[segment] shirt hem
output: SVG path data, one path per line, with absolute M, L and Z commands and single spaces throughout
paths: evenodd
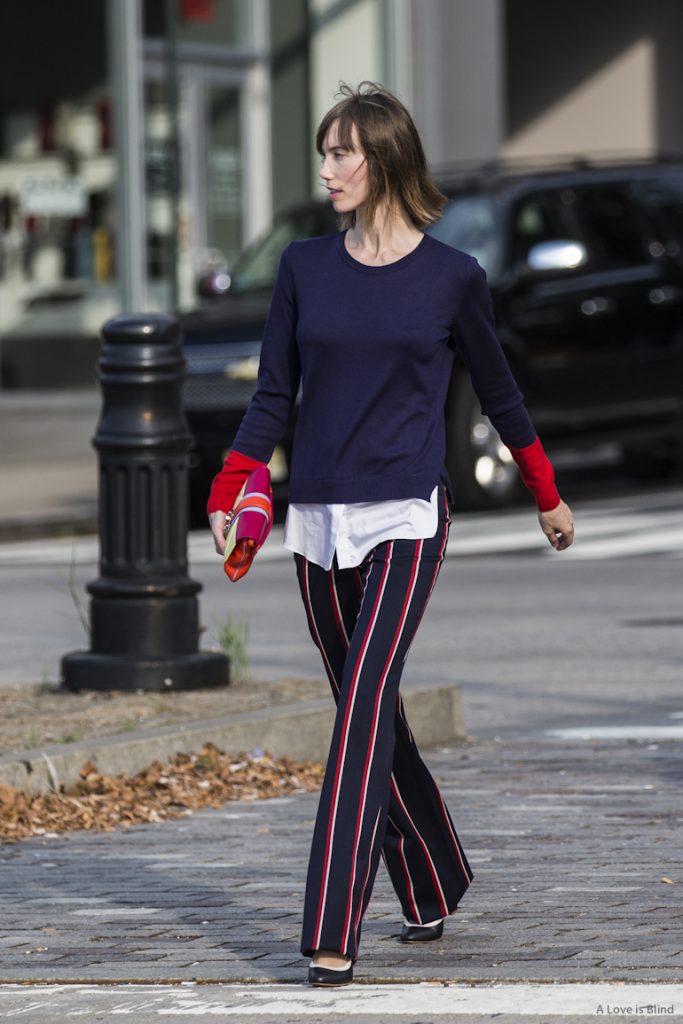
M 423 475 L 416 476 L 356 478 L 352 480 L 317 479 L 313 480 L 291 479 L 289 487 L 289 502 L 299 504 L 339 504 L 420 498 L 429 502 L 434 487 L 439 483 L 444 481 L 443 473 L 437 469 Z

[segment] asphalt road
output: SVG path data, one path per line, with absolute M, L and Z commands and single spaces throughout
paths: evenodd
M 682 490 L 670 489 L 575 501 L 577 539 L 571 551 L 553 552 L 538 529 L 532 508 L 502 514 L 455 515 L 446 562 L 406 667 L 403 686 L 456 682 L 462 690 L 467 730 L 478 736 L 545 728 L 665 721 L 683 705 L 683 616 L 680 603 L 681 555 L 683 548 Z M 60 655 L 88 645 L 73 598 L 87 605 L 85 582 L 97 576 L 95 541 L 81 539 L 0 546 L 0 597 L 3 627 L 0 643 L 0 684 L 58 679 Z M 309 638 L 291 559 L 276 530 L 251 573 L 236 585 L 227 582 L 207 531 L 190 535 L 191 574 L 202 582 L 201 620 L 206 627 L 204 646 L 215 644 L 216 627 L 228 616 L 248 624 L 251 671 L 255 680 L 286 676 L 321 677 L 319 657 Z

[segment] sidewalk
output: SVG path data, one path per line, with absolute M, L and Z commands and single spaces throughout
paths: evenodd
M 101 404 L 99 392 L 93 389 L 67 392 L 0 392 L 0 434 L 2 441 L 0 452 L 0 541 L 68 534 L 96 533 L 97 528 L 97 458 L 91 444 Z
M 544 734 L 535 737 L 489 738 L 429 752 L 426 757 L 441 785 L 475 876 L 458 912 L 447 921 L 442 940 L 425 948 L 399 944 L 400 911 L 382 866 L 367 915 L 355 975 L 359 984 L 395 982 L 683 982 L 683 932 L 680 788 L 683 760 L 679 745 L 672 742 L 564 739 Z M 44 982 L 187 983 L 303 982 L 306 963 L 298 951 L 305 871 L 318 794 L 306 794 L 248 804 L 230 804 L 177 821 L 108 834 L 75 833 L 0 848 L 0 913 L 3 924 L 0 981 L 34 984 Z
M 593 739 L 552 734 L 541 724 L 522 733 L 521 720 L 541 722 L 541 715 L 511 715 L 500 728 L 503 737 L 489 733 L 462 744 L 458 691 L 423 687 L 406 694 L 409 718 L 418 733 L 418 714 L 443 732 L 418 738 L 440 783 L 474 872 L 474 882 L 440 941 L 424 949 L 399 944 L 400 911 L 382 866 L 365 922 L 354 991 L 372 983 L 440 982 L 444 984 L 645 982 L 683 983 L 683 927 L 680 787 L 683 765 L 680 743 L 647 732 L 647 713 L 643 711 L 643 739 Z M 289 983 L 302 987 L 306 965 L 298 949 L 306 865 L 318 794 L 305 794 L 268 801 L 229 804 L 174 821 L 111 833 L 71 833 L 0 846 L 0 982 L 39 985 L 53 983 L 163 984 Z M 266 729 L 279 727 L 293 757 L 292 743 L 325 745 L 332 708 L 326 684 L 289 680 L 241 692 L 237 686 L 214 694 L 222 714 L 195 708 L 186 721 L 146 721 L 140 729 L 106 738 L 94 729 L 75 742 L 44 747 L 63 782 L 89 756 L 134 771 L 137 757 L 149 762 L 192 732 L 237 751 L 239 744 L 265 746 Z M 0 426 L 13 422 L 13 458 L 0 459 L 0 522 L 35 513 L 40 524 L 56 520 L 64 498 L 77 495 L 64 514 L 73 515 L 95 502 L 95 459 L 88 446 L 97 411 L 91 395 L 81 406 L 55 400 L 54 416 L 70 424 L 57 448 L 50 450 L 37 406 L 0 403 Z M 21 772 L 45 786 L 45 763 L 37 750 L 7 756 L 2 783 L 19 784 Z M 510 685 L 520 704 L 533 709 L 558 684 L 534 676 L 543 669 L 528 665 L 532 678 Z M 646 692 L 638 662 L 624 684 L 624 694 L 643 688 L 643 704 L 670 693 L 654 671 Z M 603 678 L 606 694 L 615 694 L 619 665 Z M 575 622 L 576 636 L 584 637 L 591 610 Z M 498 700 L 498 689 L 484 687 L 482 699 Z M 71 470 L 82 467 L 82 484 L 75 489 Z M 561 705 L 566 721 L 577 720 L 571 706 Z M 600 722 L 606 709 L 592 705 Z

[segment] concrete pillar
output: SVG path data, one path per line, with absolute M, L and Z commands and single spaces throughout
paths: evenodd
M 504 25 L 502 0 L 412 0 L 412 22 L 414 45 L 414 57 L 412 73 L 413 113 L 424 143 L 428 160 L 434 168 L 456 162 L 491 159 L 498 154 L 504 134 Z
M 115 123 L 117 213 L 116 260 L 122 308 L 142 310 L 147 306 L 146 282 L 145 187 L 143 133 L 144 118 L 141 50 L 142 44 L 142 24 L 140 0 L 109 0 L 108 8 L 111 76 Z

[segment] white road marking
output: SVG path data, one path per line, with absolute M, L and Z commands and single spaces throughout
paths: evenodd
M 67 565 L 95 564 L 99 557 L 99 544 L 96 538 L 67 538 L 50 541 L 26 541 L 0 544 L 0 564 L 9 566 L 18 565 L 43 565 L 48 564 Z
M 582 543 L 577 543 L 567 551 L 567 556 L 575 560 L 602 559 L 638 555 L 656 554 L 670 551 L 674 554 L 680 550 L 683 543 L 683 526 L 664 528 L 654 523 L 647 532 L 628 533 L 598 540 L 587 540 Z
M 577 534 L 574 545 L 556 561 L 577 560 L 600 560 L 641 555 L 662 555 L 673 558 L 683 557 L 683 510 L 674 507 L 651 511 L 642 508 L 618 506 L 605 502 L 597 507 L 589 506 L 576 509 Z M 556 554 L 540 533 L 533 507 L 523 511 L 491 513 L 454 514 L 446 556 L 453 557 L 527 552 L 542 557 L 556 558 Z M 33 565 L 95 565 L 99 557 L 98 538 L 88 537 L 0 544 L 0 566 Z M 220 561 L 208 530 L 198 530 L 188 534 L 188 558 L 191 565 L 215 565 L 220 572 Z M 274 527 L 267 543 L 258 555 L 260 562 L 289 560 L 293 555 L 282 546 L 283 527 Z
M 614 1015 L 683 1016 L 683 985 L 662 983 L 588 984 L 484 984 L 468 985 L 437 982 L 429 984 L 354 985 L 334 991 L 299 985 L 235 985 L 211 986 L 184 984 L 180 986 L 126 985 L 115 986 L 59 985 L 29 988 L 17 985 L 0 985 L 0 1013 L 17 1018 L 37 1010 L 67 1012 L 69 1017 L 90 1017 L 97 1012 L 108 1011 L 112 1016 L 157 1015 L 167 1017 L 239 1017 L 246 1014 L 275 1018 L 291 1015 L 314 1018 L 323 1014 L 352 1015 L 360 1013 L 387 1021 L 395 1014 L 431 1017 L 498 1013 L 537 1016 Z
M 545 730 L 545 735 L 563 739 L 641 739 L 664 740 L 678 740 L 683 739 L 683 725 L 624 725 L 622 726 L 584 726 L 550 730 Z

